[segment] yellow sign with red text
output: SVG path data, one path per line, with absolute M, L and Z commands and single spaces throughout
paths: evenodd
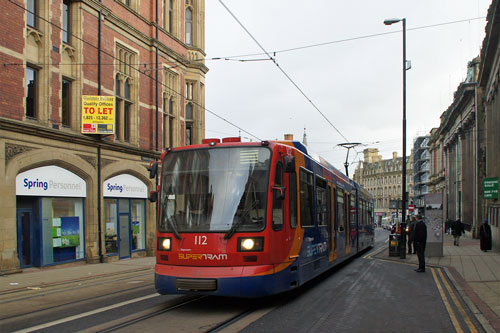
M 115 96 L 98 96 L 82 95 L 82 128 L 81 132 L 85 134 L 114 134 L 115 124 Z

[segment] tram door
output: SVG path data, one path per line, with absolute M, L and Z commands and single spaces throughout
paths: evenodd
M 335 212 L 335 188 L 328 184 L 328 203 L 329 207 L 328 211 L 330 215 L 328 224 L 329 228 L 330 237 L 329 238 L 329 261 L 334 261 L 337 257 L 337 242 L 336 235 Z
M 18 253 L 21 267 L 29 267 L 33 266 L 34 256 L 34 252 L 35 232 L 33 222 L 33 211 L 24 209 L 18 209 Z
M 131 256 L 130 225 L 130 201 L 127 199 L 120 199 L 119 202 L 119 255 L 120 259 L 127 258 Z
M 283 261 L 283 255 L 288 252 L 292 242 L 292 237 L 289 237 L 290 229 L 290 215 L 289 204 L 290 193 L 289 178 L 296 175 L 292 173 L 285 173 L 283 169 L 283 162 L 277 161 L 274 176 L 274 184 L 272 187 L 273 192 L 272 195 L 273 204 L 271 241 L 275 246 L 276 251 L 272 251 L 271 255 L 273 262 L 278 263 Z M 288 255 L 286 260 L 289 260 Z

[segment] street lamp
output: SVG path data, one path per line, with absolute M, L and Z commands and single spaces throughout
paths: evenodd
M 406 241 L 405 243 L 406 235 L 406 204 L 407 200 L 406 193 L 406 72 L 407 68 L 406 53 L 406 18 L 399 19 L 397 18 L 383 20 L 385 25 L 391 25 L 402 21 L 403 29 L 403 121 L 402 125 L 403 129 L 403 145 L 402 149 L 403 153 L 402 164 L 402 212 L 401 235 L 401 239 L 402 243 L 400 247 L 401 252 L 400 255 L 401 260 L 406 258 Z

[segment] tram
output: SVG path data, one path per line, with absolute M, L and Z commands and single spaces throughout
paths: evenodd
M 205 139 L 202 144 L 169 149 L 162 154 L 159 171 L 157 241 L 155 273 L 155 287 L 160 294 L 197 294 L 242 297 L 262 297 L 294 289 L 374 244 L 373 201 L 369 193 L 298 141 L 277 141 L 241 142 L 239 138 Z M 153 178 L 156 172 L 149 172 Z

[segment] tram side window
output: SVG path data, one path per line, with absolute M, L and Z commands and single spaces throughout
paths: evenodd
M 289 197 L 290 203 L 289 201 L 290 209 L 290 225 L 293 229 L 297 227 L 297 180 L 296 173 L 292 173 L 291 175 L 290 173 L 289 190 Z
M 339 232 L 343 232 L 345 231 L 346 219 L 346 211 L 345 206 L 344 191 L 340 189 L 338 190 L 337 191 L 337 206 L 338 226 L 338 230 Z
M 274 230 L 282 229 L 283 225 L 283 204 L 284 200 L 282 198 L 278 198 L 274 195 L 273 202 L 273 211 L 272 224 Z M 276 166 L 274 185 L 274 187 L 283 187 L 283 175 L 282 164 L 278 163 Z
M 300 185 L 300 211 L 301 227 L 308 227 L 314 225 L 313 214 L 313 175 L 305 170 L 301 169 L 299 179 Z
M 356 194 L 353 192 L 350 196 L 350 224 L 354 226 L 356 223 Z
M 316 177 L 316 202 L 317 216 L 318 226 L 326 226 L 327 224 L 328 211 L 327 210 L 327 200 L 326 181 L 320 178 Z

